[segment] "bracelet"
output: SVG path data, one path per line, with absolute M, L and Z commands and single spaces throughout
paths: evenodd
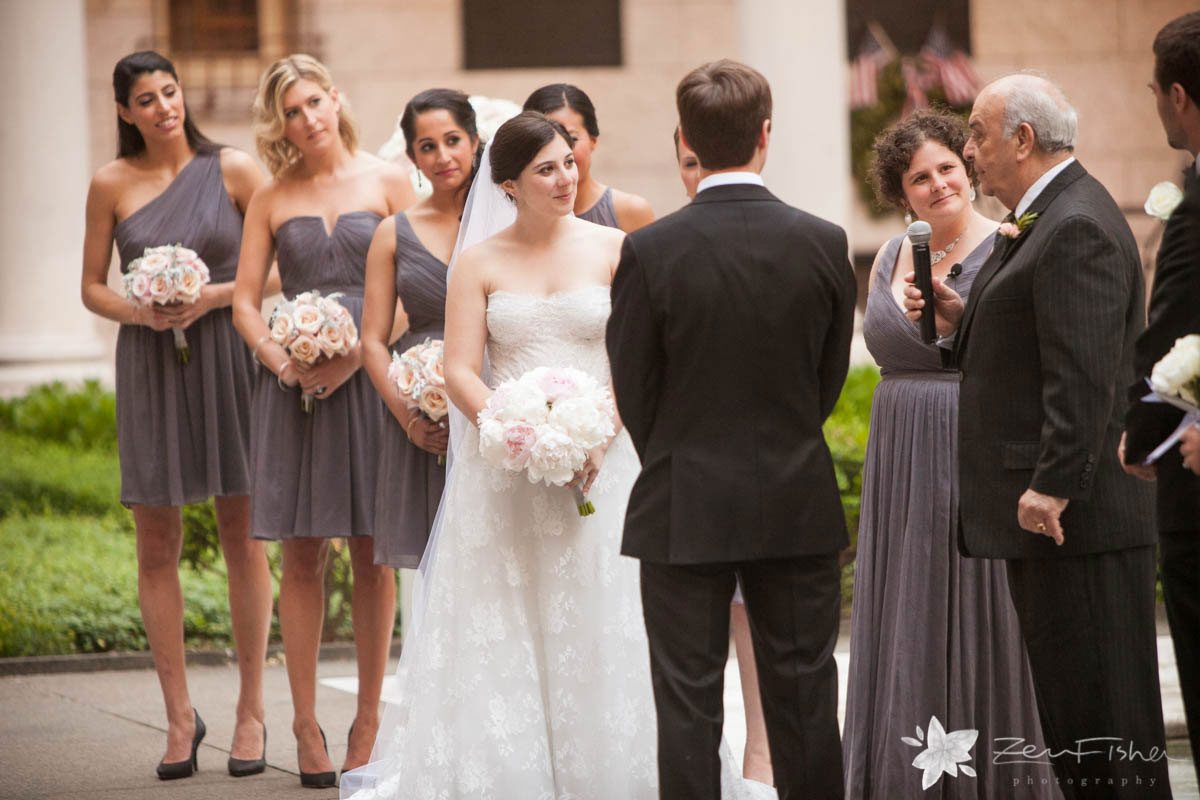
M 280 389 L 284 391 L 288 391 L 290 387 L 286 386 L 282 381 L 282 376 L 286 370 L 290 367 L 290 360 L 285 360 L 285 362 L 279 370 L 277 374 L 277 383 Z
M 253 360 L 261 364 L 259 360 L 258 355 L 261 346 L 271 338 L 269 334 L 268 335 L 264 335 L 259 338 L 252 351 L 252 356 Z
M 406 436 L 409 438 L 410 442 L 412 441 L 411 429 L 414 423 L 420 420 L 419 415 L 414 415 L 410 420 L 405 427 Z

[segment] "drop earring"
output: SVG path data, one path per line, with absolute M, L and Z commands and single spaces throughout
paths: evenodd
M 969 191 L 968 196 L 969 202 L 975 202 L 977 195 L 975 188 L 972 186 Z
M 419 189 L 423 187 L 422 179 L 423 175 L 419 168 L 417 171 L 417 186 Z
M 910 226 L 913 222 L 913 216 L 911 210 L 906 210 L 904 217 L 905 224 Z

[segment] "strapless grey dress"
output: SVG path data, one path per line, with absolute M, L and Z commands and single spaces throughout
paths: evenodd
M 115 375 L 118 447 L 121 473 L 121 502 L 126 505 L 179 506 L 215 496 L 246 495 L 250 490 L 249 457 L 250 409 L 255 368 L 248 350 L 233 325 L 230 307 L 209 311 L 185 331 L 192 357 L 188 365 L 179 365 L 172 334 L 137 325 L 121 325 L 117 338 Z M 197 252 L 209 268 L 213 284 L 235 280 L 244 217 L 225 190 L 218 152 L 197 154 L 162 193 L 114 227 L 122 272 L 149 247 L 179 243 Z
M 300 387 L 281 390 L 273 373 L 262 368 L 254 392 L 252 423 L 252 531 L 255 538 L 277 540 L 290 538 L 367 536 L 373 533 L 374 507 L 384 407 L 363 369 L 326 398 L 316 400 L 313 414 L 302 412 Z M 286 298 L 315 288 L 324 295 L 341 292 L 340 302 L 352 314 L 356 325 L 361 324 L 366 254 L 380 216 L 368 210 L 340 214 L 332 231 L 326 233 L 324 220 L 314 216 L 293 217 L 280 225 L 275 235 L 277 261 Z
M 425 549 L 444 487 L 445 467 L 437 465 L 437 457 L 415 446 L 392 414 L 385 412 L 379 468 L 379 479 L 375 502 L 375 558 L 377 563 L 409 568 L 418 566 Z M 444 335 L 447 265 L 426 249 L 414 232 L 405 214 L 396 214 L 396 293 L 408 317 L 409 329 L 392 347 L 398 354 L 428 339 L 442 339 Z

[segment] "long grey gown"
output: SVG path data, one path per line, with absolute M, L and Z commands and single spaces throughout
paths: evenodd
M 192 355 L 188 365 L 179 364 L 172 334 L 137 325 L 121 325 L 117 338 L 115 375 L 118 444 L 121 473 L 121 502 L 126 505 L 179 506 L 215 496 L 246 495 L 250 490 L 249 461 L 250 406 L 254 372 L 251 356 L 233 325 L 230 307 L 208 311 L 184 332 Z M 208 266 L 213 284 L 235 279 L 243 216 L 225 190 L 218 152 L 198 153 L 159 195 L 113 228 L 123 273 L 149 247 L 179 243 L 195 251 Z
M 426 546 L 444 486 L 446 467 L 438 465 L 436 456 L 419 448 L 410 441 L 400 424 L 390 413 L 385 413 L 380 454 L 378 487 L 375 500 L 375 562 L 396 567 L 415 568 L 419 564 Z M 428 339 L 442 339 L 444 334 L 447 266 L 420 243 L 405 214 L 396 214 L 396 292 L 408 318 L 409 329 L 392 347 L 398 354 Z
M 316 399 L 313 414 L 302 412 L 300 387 L 281 390 L 273 373 L 263 368 L 255 388 L 252 421 L 252 533 L 255 538 L 275 540 L 303 537 L 343 537 L 372 535 L 374 518 L 374 503 L 384 408 L 365 371 L 361 369 L 324 399 Z M 326 232 L 324 219 L 314 216 L 295 216 L 280 225 L 275 234 L 277 260 L 284 295 L 289 298 L 308 290 L 318 289 L 323 295 L 341 291 L 340 302 L 352 315 L 357 326 L 361 323 L 366 254 L 380 216 L 367 210 L 340 214 L 331 232 Z
M 958 372 L 943 368 L 936 348 L 922 343 L 917 326 L 906 318 L 892 293 L 891 283 L 903 236 L 889 242 L 872 277 L 863 329 L 865 341 L 883 374 L 873 400 L 865 467 L 854 586 L 848 695 L 843 740 L 847 798 L 881 800 L 905 798 L 1058 798 L 1049 765 L 993 765 L 993 752 L 1009 746 L 1001 737 L 1022 737 L 1032 743 L 1043 743 L 1027 658 L 1010 598 L 1004 562 L 960 557 L 957 547 L 957 462 Z M 978 776 L 944 774 L 927 790 L 922 789 L 923 771 L 912 763 L 928 744 L 933 716 L 946 732 L 970 729 L 979 731 L 967 764 Z M 962 260 L 962 273 L 946 283 L 965 297 L 993 242 L 990 237 Z M 922 748 L 902 741 L 904 736 L 923 743 Z

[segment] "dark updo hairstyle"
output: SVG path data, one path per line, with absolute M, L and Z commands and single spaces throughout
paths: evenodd
M 922 145 L 929 141 L 940 143 L 956 155 L 964 165 L 972 185 L 976 182 L 973 165 L 962 156 L 969 131 L 962 118 L 948 111 L 926 109 L 917 111 L 883 131 L 875 140 L 873 148 L 875 155 L 871 176 L 879 203 L 907 209 L 903 187 L 903 175 L 909 169 L 913 156 Z
M 112 80 L 115 101 L 126 108 L 129 108 L 130 94 L 134 84 L 140 76 L 157 72 L 168 73 L 178 84 L 179 78 L 171 61 L 154 51 L 139 51 L 126 56 L 115 64 Z M 133 157 L 146 151 L 145 140 L 134 124 L 123 121 L 118 115 L 118 158 Z M 197 153 L 217 152 L 222 146 L 213 142 L 200 132 L 185 101 L 183 128 L 190 148 Z
M 574 111 L 581 116 L 585 130 L 593 139 L 600 135 L 594 106 L 587 94 L 572 84 L 559 83 L 541 87 L 532 93 L 526 100 L 523 107 L 523 111 L 536 111 L 547 115 L 564 108 Z
M 536 111 L 525 111 L 502 124 L 492 139 L 490 155 L 491 163 L 491 176 L 494 183 L 499 185 L 508 180 L 516 180 L 537 154 L 558 135 L 569 147 L 573 147 L 572 139 L 561 124 Z
M 448 112 L 459 127 L 471 137 L 476 139 L 477 144 L 470 175 L 463 187 L 469 187 L 473 181 L 482 155 L 483 144 L 479 141 L 475 111 L 465 93 L 453 89 L 433 88 L 422 92 L 414 96 L 406 105 L 400 120 L 400 125 L 406 141 L 406 153 L 415 166 L 414 144 L 416 137 L 416 119 L 420 114 L 436 110 L 444 110 Z

